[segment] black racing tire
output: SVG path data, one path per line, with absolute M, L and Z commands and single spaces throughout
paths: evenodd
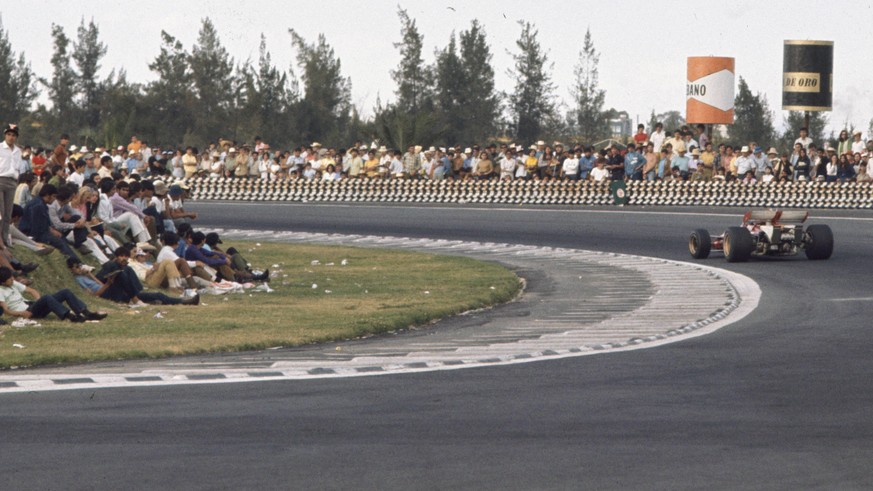
M 695 229 L 690 236 L 688 244 L 690 255 L 695 259 L 707 259 L 711 251 L 711 244 L 712 246 L 711 237 L 706 229 Z
M 828 225 L 823 225 L 820 224 L 807 226 L 806 233 L 805 253 L 808 259 L 813 260 L 825 260 L 830 258 L 833 252 L 833 246 L 834 244 L 832 231 Z
M 724 252 L 727 262 L 745 262 L 750 258 L 754 247 L 751 234 L 745 227 L 730 227 L 725 231 L 724 238 Z

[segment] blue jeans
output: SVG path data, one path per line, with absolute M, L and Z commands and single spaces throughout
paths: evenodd
M 77 314 L 87 310 L 87 305 L 79 299 L 68 289 L 64 289 L 50 295 L 43 295 L 31 305 L 28 309 L 31 313 L 33 318 L 45 318 L 50 312 L 55 314 L 58 318 L 63 319 L 71 310 Z M 65 301 L 69 309 L 63 305 Z

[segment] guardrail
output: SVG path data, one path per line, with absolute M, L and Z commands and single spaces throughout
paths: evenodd
M 340 181 L 270 181 L 259 179 L 196 178 L 184 180 L 191 188 L 192 198 L 200 200 L 278 201 L 301 202 L 350 202 L 467 203 L 569 205 L 612 205 L 613 201 L 608 182 L 576 181 L 454 181 L 352 179 Z M 681 205 L 804 208 L 873 209 L 873 183 L 767 183 L 666 181 L 629 181 L 626 189 L 630 205 L 660 206 Z

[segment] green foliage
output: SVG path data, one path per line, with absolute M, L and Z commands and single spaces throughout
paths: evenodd
M 342 144 L 345 140 L 345 132 L 341 129 L 348 126 L 351 92 L 351 80 L 342 75 L 341 64 L 334 51 L 328 44 L 324 35 L 320 34 L 316 43 L 308 43 L 294 29 L 289 29 L 292 39 L 292 44 L 297 52 L 297 64 L 300 69 L 304 95 L 295 108 L 295 113 L 299 116 L 297 120 L 298 135 L 302 141 L 308 143 L 320 138 L 326 144 Z
M 520 37 L 516 42 L 519 51 L 512 55 L 514 60 L 514 69 L 506 73 L 517 80 L 514 91 L 509 97 L 509 111 L 511 115 L 514 139 L 521 142 L 532 142 L 542 137 L 545 131 L 558 119 L 555 104 L 555 87 L 549 74 L 554 65 L 548 62 L 548 55 L 542 49 L 537 39 L 539 31 L 534 29 L 531 23 L 519 21 L 522 31 Z
M 765 148 L 775 144 L 775 131 L 772 120 L 772 115 L 765 95 L 761 93 L 753 94 L 745 80 L 740 76 L 734 107 L 735 113 L 735 123 L 729 126 L 729 135 L 732 143 L 736 145 L 745 145 L 753 141 Z
M 200 29 L 197 44 L 193 47 L 189 60 L 194 92 L 196 96 L 194 105 L 194 134 L 203 141 L 213 140 L 226 132 L 226 124 L 231 108 L 233 81 L 233 60 L 221 44 L 216 30 L 210 18 L 204 18 Z
M 83 18 L 77 31 L 77 41 L 73 43 L 72 57 L 76 64 L 77 69 L 76 78 L 76 87 L 78 95 L 78 110 L 80 114 L 78 120 L 80 127 L 89 128 L 96 128 L 100 120 L 100 108 L 101 86 L 97 76 L 100 66 L 100 61 L 107 52 L 106 46 L 99 41 L 99 30 L 92 19 L 86 28 Z
M 22 52 L 17 58 L 0 20 L 0 117 L 3 123 L 13 122 L 20 123 L 21 119 L 29 110 L 33 101 L 38 93 L 35 84 L 35 77 Z
M 75 134 L 76 108 L 74 102 L 74 98 L 76 94 L 76 76 L 71 66 L 69 53 L 70 41 L 60 26 L 53 23 L 51 33 L 53 40 L 53 54 L 51 58 L 51 64 L 53 68 L 53 74 L 51 80 L 42 82 L 48 89 L 49 98 L 52 104 L 50 127 L 56 138 L 58 134 L 65 133 Z
M 610 137 L 610 131 L 608 121 L 604 113 L 605 90 L 599 88 L 598 73 L 599 55 L 594 46 L 589 28 L 586 32 L 578 63 L 575 69 L 575 85 L 571 93 L 575 102 L 576 125 L 575 129 L 580 141 L 590 143 Z
M 192 73 L 189 67 L 189 54 L 185 51 L 181 42 L 163 30 L 161 36 L 162 41 L 160 52 L 148 66 L 156 75 L 156 79 L 145 87 L 146 106 L 149 110 L 144 116 L 148 128 L 142 136 L 158 142 L 179 142 L 179 138 L 194 127 L 195 96 L 192 86 Z
M 659 122 L 663 123 L 664 130 L 672 135 L 672 131 L 681 127 L 686 124 L 685 119 L 679 111 L 669 111 L 662 113 L 655 114 L 653 109 L 648 122 L 647 132 L 650 134 L 654 131 L 655 125 Z

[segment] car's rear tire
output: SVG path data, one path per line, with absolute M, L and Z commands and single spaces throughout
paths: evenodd
M 824 260 L 831 257 L 833 250 L 833 235 L 832 231 L 828 225 L 812 225 L 808 226 L 806 231 L 807 237 L 805 247 L 805 253 L 808 259 L 813 260 Z
M 746 228 L 740 227 L 730 227 L 725 231 L 724 240 L 724 251 L 725 257 L 728 262 L 743 262 L 748 260 L 751 256 L 754 247 L 751 234 Z
M 689 238 L 689 242 L 688 245 L 691 256 L 696 259 L 706 259 L 709 255 L 711 251 L 711 237 L 706 229 L 698 229 L 693 231 Z

